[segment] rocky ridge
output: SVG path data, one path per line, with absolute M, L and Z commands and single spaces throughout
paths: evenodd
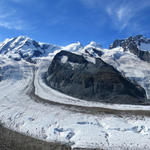
M 138 56 L 140 59 L 145 61 L 150 62 L 150 39 L 147 38 L 141 35 L 136 35 L 138 36 L 132 36 L 126 39 L 119 40 L 115 40 L 111 46 L 110 44 L 110 49 L 112 49 L 120 46 L 121 47 L 125 50 L 123 51 L 129 51 L 134 54 Z
M 86 60 L 82 55 L 78 55 L 67 51 L 61 51 L 60 53 L 56 54 L 50 66 L 46 75 L 46 83 L 51 87 L 55 89 L 68 95 L 69 95 L 82 99 L 93 101 L 106 102 L 113 103 L 136 104 L 143 103 L 146 97 L 145 90 L 141 87 L 132 83 L 127 79 L 121 75 L 119 71 L 116 70 L 116 69 L 99 58 L 95 58 L 93 62 Z

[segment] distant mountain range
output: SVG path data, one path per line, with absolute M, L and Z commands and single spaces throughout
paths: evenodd
M 46 57 L 50 59 L 53 59 L 45 76 L 46 83 L 53 88 L 69 95 L 82 99 L 114 103 L 139 104 L 145 104 L 150 97 L 150 39 L 146 38 L 141 35 L 136 36 L 132 36 L 126 39 L 116 40 L 110 45 L 110 49 L 105 49 L 99 44 L 95 42 L 90 42 L 88 45 L 84 46 L 79 42 L 71 44 L 67 46 L 59 46 L 51 44 L 48 44 L 37 42 L 27 37 L 21 36 L 14 38 L 10 39 L 6 39 L 4 42 L 0 43 L 0 54 L 6 57 L 12 58 L 12 59 L 17 61 L 24 60 L 36 63 L 36 59 L 39 58 Z
M 110 50 L 111 48 L 115 48 L 119 46 L 123 48 L 124 50 L 125 51 L 129 51 L 134 54 L 136 55 L 142 60 L 150 62 L 150 39 L 146 39 L 148 38 L 141 36 L 143 35 L 139 35 L 132 37 L 132 36 L 126 39 L 120 40 L 115 40 L 113 44 L 110 46 Z

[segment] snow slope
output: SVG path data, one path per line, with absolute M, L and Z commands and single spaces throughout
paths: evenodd
M 72 52 L 76 52 L 84 48 L 84 46 L 79 42 L 75 43 L 73 43 L 68 45 L 64 47 L 62 47 L 62 49 L 68 51 Z

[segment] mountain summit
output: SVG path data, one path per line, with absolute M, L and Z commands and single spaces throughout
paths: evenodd
M 32 58 L 33 57 L 47 56 L 50 52 L 55 52 L 53 51 L 57 50 L 61 48 L 58 46 L 53 45 L 49 44 L 44 44 L 31 39 L 25 36 L 18 36 L 20 37 L 10 38 L 12 39 L 7 39 L 3 42 L 0 45 L 0 54 L 6 55 L 7 56 L 16 60 L 24 59 L 28 60 Z
M 101 49 L 101 45 L 97 43 L 92 41 L 91 43 L 86 46 L 84 46 L 79 42 L 73 43 L 66 46 L 58 46 L 51 44 L 47 44 L 35 41 L 28 37 L 24 36 L 19 36 L 14 38 L 8 39 L 7 38 L 4 42 L 0 43 L 0 54 L 4 55 L 15 60 L 19 60 L 24 59 L 29 61 L 30 60 L 33 58 L 38 57 L 44 57 L 49 55 L 53 56 L 58 52 L 61 50 L 64 50 L 76 53 L 85 53 L 88 51 L 89 54 L 91 50 L 94 54 L 96 51 L 96 49 Z M 84 51 L 85 49 L 86 51 L 86 52 Z
M 141 35 L 135 35 L 137 36 L 132 36 L 126 39 L 119 40 L 115 40 L 111 46 L 110 44 L 110 49 L 115 48 L 119 46 L 123 48 L 125 52 L 126 51 L 129 51 L 134 54 L 136 55 L 142 60 L 150 62 L 150 39 L 147 38 Z

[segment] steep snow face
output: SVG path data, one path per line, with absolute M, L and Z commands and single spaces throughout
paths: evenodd
M 102 49 L 102 46 L 98 43 L 94 42 L 96 41 L 92 41 L 84 48 L 89 48 Z
M 62 47 L 62 49 L 68 51 L 72 52 L 76 52 L 81 50 L 85 47 L 79 42 L 75 43 L 73 43 L 64 47 Z
M 46 56 L 50 53 L 54 52 L 55 50 L 59 50 L 60 48 L 59 46 L 55 46 L 55 45 L 39 43 L 27 37 L 23 36 L 21 36 L 14 38 L 10 39 L 6 39 L 5 41 L 0 44 L 0 53 L 11 58 L 14 58 L 16 60 L 20 60 L 22 58 L 29 59 L 33 57 Z

